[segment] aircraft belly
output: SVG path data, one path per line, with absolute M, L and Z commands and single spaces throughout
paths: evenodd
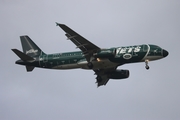
M 157 60 L 163 58 L 162 56 L 147 56 L 140 61 L 142 61 L 146 60 L 146 59 L 150 61 Z
M 80 68 L 85 69 L 89 69 L 87 65 L 88 63 L 85 59 L 83 60 L 78 62 L 77 64 Z
M 103 59 L 99 61 L 96 61 L 93 63 L 94 67 L 94 69 L 105 69 L 114 67 L 118 66 L 119 63 L 115 63 L 108 60 L 110 59 Z
M 79 64 L 74 63 L 76 64 L 71 64 L 61 65 L 55 66 L 51 69 L 72 69 L 81 68 L 77 65 Z
M 93 67 L 93 69 L 102 69 L 111 68 L 115 66 L 118 66 L 119 63 L 116 63 L 112 62 L 108 59 L 101 59 L 98 61 L 92 61 Z M 81 61 L 77 63 L 80 68 L 85 69 L 89 69 L 87 65 L 88 63 L 86 60 L 85 61 Z

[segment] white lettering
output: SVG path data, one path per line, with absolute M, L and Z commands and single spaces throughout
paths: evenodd
M 133 50 L 132 46 L 130 49 L 129 47 L 128 53 L 132 52 L 132 48 Z
M 139 52 L 141 48 L 142 47 L 138 46 L 134 49 L 134 52 Z
M 121 47 L 123 48 L 120 47 L 116 49 L 116 57 L 120 57 L 122 55 L 126 53 L 129 55 L 129 54 L 134 55 L 138 55 L 135 53 L 140 52 L 141 48 L 141 46 L 130 46 L 128 47 Z M 128 57 L 126 54 L 124 57 Z
M 116 51 L 116 55 L 118 55 L 120 50 L 121 50 L 121 48 L 117 48 Z
M 122 48 L 120 52 L 120 54 L 125 53 L 126 53 L 126 48 Z
M 26 54 L 35 53 L 39 51 L 37 50 L 31 49 L 27 51 L 26 50 Z

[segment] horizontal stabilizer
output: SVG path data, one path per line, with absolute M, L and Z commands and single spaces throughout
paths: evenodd
M 30 61 L 35 59 L 31 57 L 16 49 L 12 49 L 13 52 L 20 58 L 24 61 Z
M 36 67 L 32 66 L 27 66 L 26 64 L 26 68 L 27 72 L 33 71 L 32 70 Z

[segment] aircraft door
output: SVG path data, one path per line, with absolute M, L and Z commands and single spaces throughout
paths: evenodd
M 148 46 L 147 45 L 143 45 L 143 52 L 147 52 L 148 50 Z
M 47 67 L 48 59 L 48 55 L 43 55 L 41 58 L 41 67 Z

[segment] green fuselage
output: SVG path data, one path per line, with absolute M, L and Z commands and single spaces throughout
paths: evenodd
M 93 70 L 95 75 L 96 75 L 96 82 L 98 87 L 102 85 L 106 85 L 110 78 L 111 79 L 124 79 L 129 77 L 129 70 L 119 69 L 117 69 L 117 67 L 124 64 L 141 62 L 145 62 L 145 67 L 147 70 L 149 69 L 148 62 L 153 60 L 157 60 L 165 57 L 168 55 L 168 51 L 165 50 L 158 46 L 154 45 L 147 44 L 130 46 L 117 47 L 106 49 L 102 49 L 98 46 L 89 41 L 64 24 L 55 23 L 61 28 L 61 29 L 65 31 L 67 39 L 74 43 L 77 49 L 78 48 L 82 51 L 61 53 L 49 54 L 44 53 L 31 39 L 30 37 L 26 35 L 20 36 L 21 44 L 22 44 L 23 52 L 17 49 L 10 49 L 21 59 L 17 61 L 16 60 L 16 64 L 24 65 L 26 68 L 27 72 L 32 72 L 35 67 L 51 69 L 73 69 L 77 68 Z
M 163 49 L 155 45 L 143 44 L 145 45 L 128 46 L 124 47 L 120 47 L 107 49 L 103 49 L 96 54 L 94 56 L 94 60 L 91 62 L 93 63 L 95 68 L 98 67 L 102 68 L 103 67 L 107 68 L 111 66 L 111 64 L 116 65 L 120 65 L 128 63 L 143 62 L 146 60 L 150 61 L 153 60 L 161 59 L 161 58 L 165 57 L 163 53 Z M 87 64 L 88 63 L 85 58 L 82 52 L 80 51 L 78 51 L 76 52 L 59 53 L 53 54 L 42 54 L 39 56 L 35 57 L 35 60 L 31 62 L 27 62 L 20 60 L 16 61 L 17 64 L 33 66 L 42 68 L 59 69 L 68 69 L 79 68 L 88 69 Z

